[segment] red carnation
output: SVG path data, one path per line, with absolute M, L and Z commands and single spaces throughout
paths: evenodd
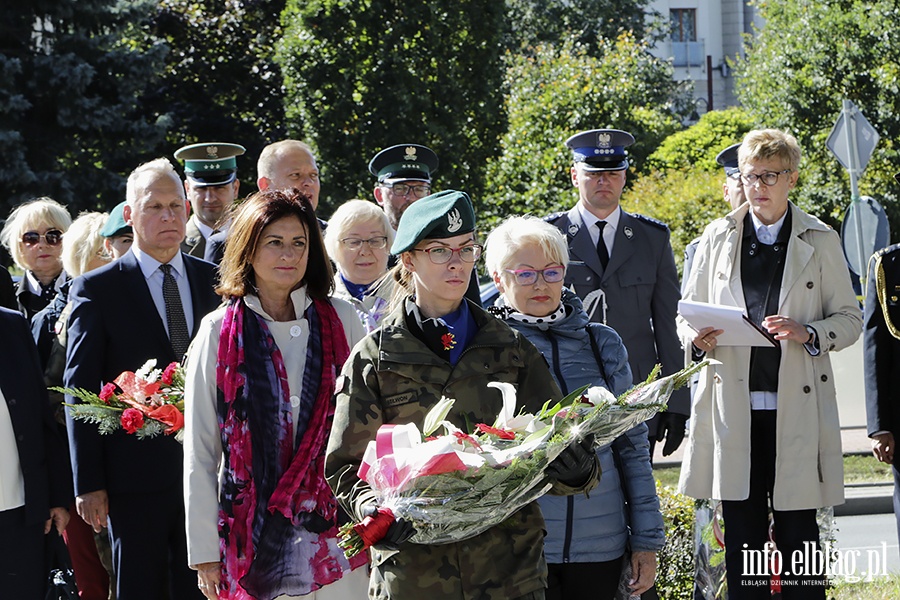
M 168 385 L 172 385 L 173 381 L 174 375 L 178 368 L 178 363 L 172 361 L 166 368 L 163 372 L 161 376 L 161 380 L 163 384 Z
M 129 408 L 124 410 L 120 420 L 122 426 L 125 431 L 130 434 L 133 434 L 144 426 L 144 415 L 138 410 L 133 408 Z
M 515 440 L 515 433 L 510 430 L 506 430 L 489 426 L 483 423 L 476 424 L 476 429 L 480 432 L 496 436 L 500 439 L 509 440 Z
M 468 443 L 475 448 L 480 451 L 481 447 L 477 440 L 471 436 L 460 431 L 454 431 L 453 434 L 462 444 Z
M 443 346 L 443 350 L 451 350 L 457 343 L 455 337 L 453 333 L 447 333 L 442 335 L 441 339 Z
M 110 382 L 104 385 L 99 394 L 99 398 L 109 405 L 109 400 L 115 396 L 116 385 Z

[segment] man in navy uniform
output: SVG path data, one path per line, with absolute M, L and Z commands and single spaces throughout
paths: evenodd
M 722 187 L 724 200 L 729 204 L 731 210 L 738 208 L 745 201 L 738 163 L 738 149 L 741 144 L 736 143 L 721 151 L 716 157 L 716 163 L 723 167 L 726 177 Z M 699 235 L 685 247 L 681 289 L 684 290 L 690 274 L 694 256 L 700 240 Z
M 579 192 L 579 201 L 572 209 L 545 217 L 567 236 L 570 259 L 565 281 L 583 301 L 586 310 L 593 321 L 605 323 L 617 331 L 626 346 L 635 383 L 643 381 L 658 362 L 664 376 L 683 368 L 684 356 L 676 330 L 677 304 L 680 298 L 679 282 L 668 227 L 663 223 L 644 216 L 625 212 L 619 206 L 629 164 L 625 148 L 635 141 L 628 132 L 611 129 L 600 129 L 578 133 L 565 142 L 573 153 L 572 182 Z M 672 394 L 667 412 L 661 413 L 648 422 L 652 457 L 654 443 L 665 440 L 663 455 L 670 455 L 683 441 L 689 406 L 689 392 L 684 388 Z
M 894 244 L 878 251 L 870 258 L 867 275 L 863 333 L 865 358 L 864 363 L 867 422 L 867 434 L 871 438 L 873 453 L 878 460 L 891 466 L 894 479 L 894 512 L 897 519 L 898 534 L 900 534 L 900 456 L 896 451 L 896 442 L 900 435 L 900 385 L 895 378 L 900 369 L 900 244 Z M 896 177 L 900 183 L 900 173 Z
M 184 161 L 184 171 L 185 175 L 184 188 L 192 209 L 192 214 L 186 225 L 186 236 L 181 246 L 182 251 L 192 256 L 204 258 L 208 237 L 227 227 L 228 214 L 238 195 L 240 183 L 236 176 L 237 166 L 235 157 L 244 154 L 246 148 L 236 144 L 216 142 L 185 145 L 174 153 L 175 158 Z
M 122 258 L 73 280 L 70 296 L 72 308 L 69 318 L 65 386 L 97 392 L 123 372 L 137 370 L 151 358 L 162 368 L 174 361 L 181 362 L 203 316 L 216 308 L 215 266 L 180 252 L 187 216 L 187 203 L 182 182 L 168 160 L 161 158 L 137 167 L 128 178 L 123 219 L 133 228 L 134 244 Z M 108 524 L 116 579 L 116 595 L 119 600 L 202 599 L 195 573 L 188 568 L 182 483 L 183 453 L 181 444 L 169 434 L 141 440 L 120 430 L 110 435 L 100 435 L 96 425 L 75 420 L 68 416 L 67 423 L 78 514 L 97 531 Z M 78 400 L 67 396 L 69 404 Z

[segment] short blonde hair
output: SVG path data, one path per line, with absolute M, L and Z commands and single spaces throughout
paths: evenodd
M 512 256 L 524 247 L 532 244 L 538 246 L 551 261 L 567 267 L 569 260 L 568 248 L 565 236 L 554 226 L 538 218 L 531 216 L 513 216 L 504 221 L 489 234 L 486 241 L 485 262 L 487 271 L 492 277 L 496 274 L 502 274 L 504 269 L 509 267 Z
M 72 277 L 77 277 L 85 273 L 90 262 L 96 257 L 104 254 L 104 238 L 100 233 L 108 217 L 108 213 L 90 212 L 84 212 L 79 215 L 69 228 L 63 237 L 62 260 L 63 266 L 67 274 Z
M 747 163 L 763 160 L 775 159 L 780 160 L 783 166 L 797 172 L 801 159 L 801 149 L 795 137 L 789 133 L 774 129 L 761 129 L 748 132 L 743 139 L 738 151 L 739 168 L 742 170 Z
M 315 160 L 315 155 L 311 147 L 307 143 L 297 140 L 287 139 L 267 145 L 261 152 L 257 162 L 257 178 L 263 178 L 272 179 L 274 175 L 275 164 L 285 151 L 291 149 L 299 149 L 308 152 L 311 157 Z
M 40 197 L 21 204 L 12 211 L 0 233 L 0 243 L 8 249 L 12 258 L 19 267 L 26 271 L 20 245 L 21 236 L 26 232 L 44 227 L 58 229 L 64 233 L 68 230 L 72 222 L 71 216 L 65 207 L 56 201 L 48 197 Z
M 134 208 L 140 194 L 146 187 L 145 181 L 148 175 L 155 175 L 159 177 L 166 176 L 172 177 L 178 184 L 178 188 L 183 198 L 185 197 L 183 182 L 171 163 L 165 158 L 161 157 L 142 164 L 133 170 L 128 178 L 126 186 L 126 204 Z
M 339 206 L 328 221 L 328 225 L 324 238 L 326 249 L 333 260 L 337 261 L 340 241 L 351 228 L 359 223 L 377 222 L 387 240 L 386 248 L 390 248 L 394 238 L 394 232 L 383 209 L 374 203 L 366 200 L 352 199 Z

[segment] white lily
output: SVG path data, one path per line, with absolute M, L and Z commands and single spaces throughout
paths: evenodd
M 445 420 L 456 400 L 445 397 L 442 397 L 438 403 L 426 414 L 423 425 L 423 435 L 427 437 L 431 436 L 442 424 L 449 425 Z
M 503 406 L 493 426 L 497 428 L 519 432 L 532 433 L 544 429 L 547 425 L 530 414 L 518 415 L 515 414 L 517 401 L 516 390 L 513 385 L 505 382 L 490 382 L 486 385 L 500 390 L 503 400 Z

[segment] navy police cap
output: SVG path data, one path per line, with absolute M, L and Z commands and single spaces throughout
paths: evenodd
M 416 180 L 430 182 L 432 174 L 437 170 L 439 162 L 436 154 L 428 147 L 416 144 L 400 144 L 383 149 L 372 158 L 368 166 L 370 172 L 381 182 L 388 180 Z
M 424 239 L 446 239 L 474 231 L 476 222 L 472 203 L 467 193 L 454 190 L 446 190 L 425 197 L 411 204 L 402 214 L 390 254 L 397 255 L 409 250 Z
M 733 176 L 740 173 L 738 165 L 738 150 L 741 144 L 740 143 L 736 143 L 721 151 L 716 157 L 716 162 L 723 167 L 727 176 Z
M 244 154 L 246 148 L 237 144 L 218 142 L 210 142 L 187 145 L 177 150 L 174 155 L 176 159 L 184 161 L 185 176 L 197 187 L 203 187 L 229 184 L 235 180 L 237 167 L 235 157 Z
M 628 169 L 629 164 L 625 148 L 635 142 L 634 138 L 631 134 L 624 131 L 613 129 L 598 129 L 581 132 L 570 137 L 564 144 L 573 151 L 573 162 L 583 164 L 582 168 L 587 171 L 616 171 Z

